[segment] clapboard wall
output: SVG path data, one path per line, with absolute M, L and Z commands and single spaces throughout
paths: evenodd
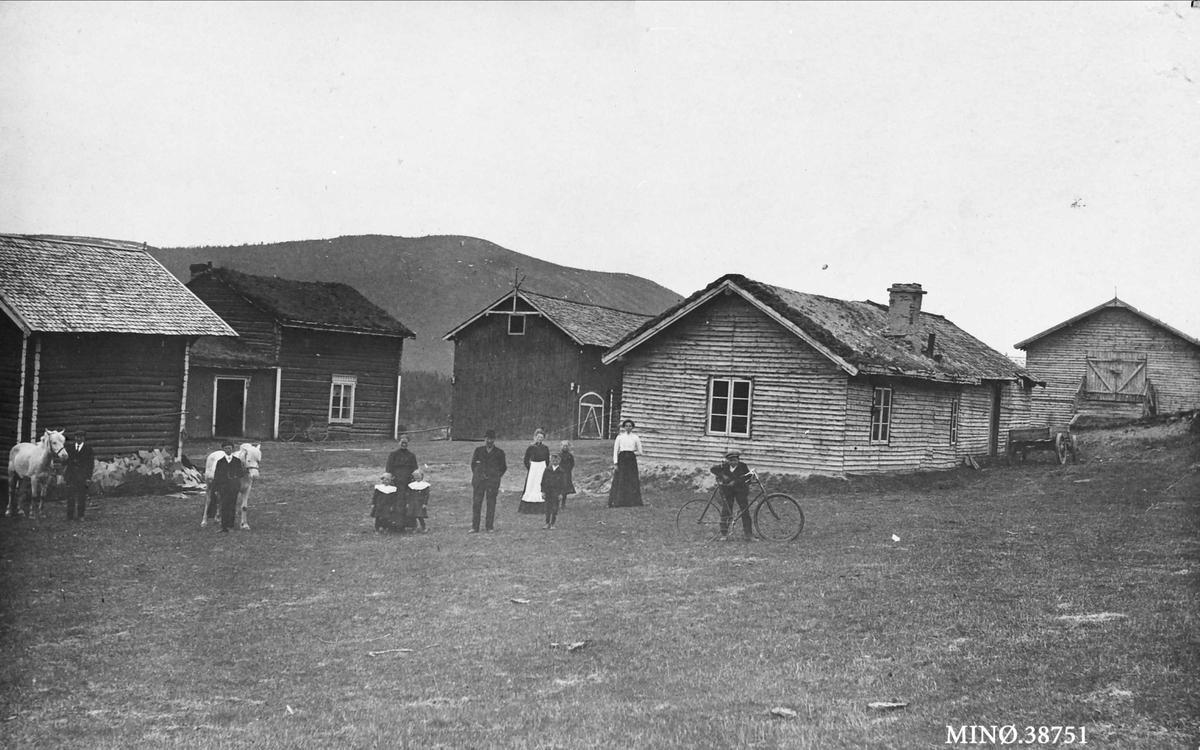
M 1153 386 L 1157 399 L 1157 409 L 1161 414 L 1200 407 L 1200 347 L 1124 308 L 1113 307 L 1102 309 L 1083 319 L 1047 335 L 1028 345 L 1026 366 L 1030 373 L 1048 383 L 1046 389 L 1033 392 L 1032 421 L 1036 424 L 1065 424 L 1076 414 L 1134 418 L 1142 416 L 1146 408 L 1140 402 L 1106 401 L 1089 399 L 1079 390 L 1087 371 L 1087 359 L 1090 353 L 1122 351 L 1138 353 L 1146 356 L 1146 377 Z
M 1007 429 L 1029 423 L 1029 391 L 1014 383 L 940 384 L 909 378 L 852 377 L 739 296 L 717 296 L 634 350 L 625 361 L 622 418 L 634 419 L 647 458 L 672 462 L 716 462 L 727 449 L 737 448 L 751 465 L 772 470 L 833 475 L 885 473 L 953 468 L 965 457 L 989 453 L 994 393 L 1000 392 L 997 450 L 1003 451 Z M 707 434 L 707 415 L 710 380 L 714 377 L 734 377 L 752 380 L 751 424 L 749 437 Z M 873 392 L 876 385 L 893 387 L 892 433 L 888 443 L 870 443 Z M 960 404 L 957 442 L 950 443 L 951 405 L 956 398 Z
M 459 332 L 455 338 L 452 414 L 452 438 L 459 440 L 480 440 L 487 429 L 494 429 L 502 440 L 530 438 L 538 427 L 549 431 L 548 440 L 575 438 L 579 397 L 592 391 L 604 398 L 607 423 L 614 401 L 619 402 L 622 379 L 621 364 L 604 365 L 599 361 L 604 351 L 601 347 L 581 346 L 541 314 L 525 314 L 524 334 L 510 336 L 508 314 L 490 313 Z
M 398 337 L 281 327 L 279 364 L 282 369 L 280 392 L 280 420 L 304 417 L 326 421 L 329 415 L 331 388 L 334 375 L 353 376 L 357 379 L 354 407 L 354 421 L 352 425 L 331 424 L 331 433 L 339 436 L 362 437 L 390 437 L 394 430 L 403 340 Z

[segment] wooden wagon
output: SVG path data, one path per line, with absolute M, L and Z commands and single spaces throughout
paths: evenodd
M 1007 456 L 1010 463 L 1017 457 L 1023 462 L 1030 451 L 1050 451 L 1054 453 L 1059 464 L 1074 463 L 1078 460 L 1076 438 L 1070 431 L 1071 424 L 1059 427 L 1048 426 L 1012 429 L 1008 431 Z

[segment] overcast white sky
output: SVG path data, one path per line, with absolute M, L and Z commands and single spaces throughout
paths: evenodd
M 87 235 L 145 241 L 158 246 L 255 243 L 373 233 L 408 236 L 467 234 L 564 265 L 642 275 L 687 295 L 729 271 L 804 292 L 885 302 L 891 282 L 923 283 L 926 309 L 944 315 L 1000 350 L 1118 295 L 1152 316 L 1200 338 L 1200 7 L 1162 1 L 1115 3 L 446 3 L 0 3 L 0 231 Z

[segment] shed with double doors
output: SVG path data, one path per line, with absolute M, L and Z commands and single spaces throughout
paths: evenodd
M 604 363 L 624 363 L 622 418 L 633 419 L 649 460 L 714 463 L 729 449 L 737 449 L 752 467 L 803 474 L 846 475 L 948 469 L 969 457 L 1003 452 L 1008 429 L 1028 425 L 1030 396 L 1036 382 L 1021 368 L 944 317 L 922 310 L 924 291 L 919 284 L 896 284 L 889 289 L 889 304 L 848 301 L 794 291 L 733 274 L 724 276 L 633 331 L 603 356 Z
M 187 397 L 192 344 L 200 336 L 236 337 L 236 332 L 148 253 L 143 243 L 85 237 L 0 234 L 0 458 L 6 473 L 10 449 L 17 443 L 38 438 L 46 430 L 85 430 L 98 458 L 105 459 L 160 447 L 179 451 Z
M 604 351 L 651 316 L 548 296 L 517 287 L 446 334 L 444 339 L 455 343 L 451 432 L 453 439 L 478 440 L 491 428 L 502 438 L 530 438 L 538 427 L 547 430 L 549 439 L 604 438 L 614 435 L 613 417 L 621 402 L 622 365 L 601 363 Z
M 278 438 L 281 423 L 328 425 L 330 435 L 394 438 L 400 429 L 399 400 L 403 341 L 416 335 L 390 314 L 345 283 L 305 282 L 251 274 L 197 263 L 187 286 L 238 332 L 238 340 L 202 339 L 195 344 L 195 375 L 190 383 L 187 431 L 192 438 Z
M 1200 341 L 1116 297 L 1014 345 L 1026 352 L 1026 369 L 1048 385 L 1035 395 L 1032 405 L 1033 420 L 1041 424 L 1064 424 L 1077 416 L 1126 419 L 1200 408 Z

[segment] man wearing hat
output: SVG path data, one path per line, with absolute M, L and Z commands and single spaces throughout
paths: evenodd
M 227 532 L 234 526 L 237 499 L 240 488 L 240 481 L 245 473 L 245 469 L 240 459 L 234 456 L 234 442 L 227 439 L 222 442 L 222 449 L 225 455 L 218 459 L 212 476 L 213 494 L 207 509 L 207 516 L 211 521 L 219 503 L 221 518 L 221 532 Z
M 474 451 L 471 464 L 472 474 L 473 502 L 472 529 L 470 533 L 478 533 L 480 528 L 482 506 L 486 497 L 487 506 L 485 527 L 487 532 L 492 532 L 494 528 L 495 507 L 501 479 L 507 468 L 504 451 L 495 445 L 495 431 L 490 429 L 485 432 L 485 445 L 477 447 Z
M 67 520 L 73 520 L 77 516 L 81 521 L 85 515 L 87 500 L 87 489 L 94 472 L 95 461 L 92 448 L 86 441 L 86 432 L 77 429 L 73 435 L 73 442 L 66 445 L 67 456 L 64 474 L 67 505 Z
M 751 476 L 749 467 L 740 461 L 740 453 L 734 449 L 725 453 L 725 462 L 712 466 L 711 471 L 717 478 L 723 498 L 720 527 L 722 536 L 727 538 L 732 512 L 732 504 L 735 499 L 740 509 L 744 541 L 755 541 L 752 526 L 752 520 L 749 511 L 749 484 Z

